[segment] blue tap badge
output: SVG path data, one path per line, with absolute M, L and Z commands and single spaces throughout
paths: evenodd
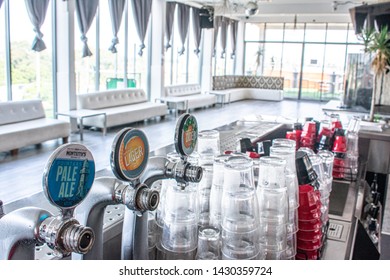
M 175 146 L 177 153 L 183 156 L 188 156 L 192 154 L 195 149 L 197 143 L 198 133 L 198 127 L 196 119 L 193 115 L 188 114 L 184 114 L 178 119 L 175 134 Z
M 44 189 L 46 195 L 52 204 L 63 209 L 73 208 L 82 202 L 89 192 L 94 181 L 95 173 L 95 163 L 92 154 L 84 145 L 78 144 L 67 144 L 60 147 L 53 153 L 46 166 L 44 176 Z
M 111 155 L 111 165 L 113 172 L 120 180 L 131 181 L 139 178 L 146 167 L 149 156 L 149 146 L 147 137 L 141 130 L 130 128 L 125 128 L 117 134 L 117 136 L 114 140 Z

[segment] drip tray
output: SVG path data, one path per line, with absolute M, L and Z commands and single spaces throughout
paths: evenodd
M 344 210 L 347 200 L 349 189 L 350 182 L 346 181 L 337 181 L 333 181 L 332 189 L 329 200 L 329 214 L 335 215 L 338 216 L 343 216 Z

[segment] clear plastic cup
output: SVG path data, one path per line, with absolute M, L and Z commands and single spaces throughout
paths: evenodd
M 231 156 L 229 155 L 220 155 L 215 157 L 213 165 L 213 172 L 212 185 L 210 195 L 210 225 L 220 230 L 221 230 L 221 222 L 222 218 L 221 207 L 223 190 L 224 166 L 225 161 Z
M 221 259 L 221 238 L 219 229 L 213 227 L 207 226 L 209 227 L 200 227 L 198 234 L 197 259 L 202 260 L 217 260 Z
M 214 156 L 218 155 L 221 153 L 220 148 L 220 140 L 219 131 L 215 130 L 204 130 L 199 132 L 198 137 L 197 147 L 197 151 L 200 155 L 201 165 L 206 164 L 213 164 Z
M 179 186 L 175 186 L 167 189 L 163 220 L 164 222 L 161 240 L 161 244 L 165 251 L 184 254 L 183 259 L 186 254 L 196 250 L 197 244 L 198 221 L 197 196 L 197 190 L 191 187 L 183 188 Z

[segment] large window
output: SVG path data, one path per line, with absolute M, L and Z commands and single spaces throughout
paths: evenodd
M 4 38 L 0 42 L 0 102 L 5 101 L 7 101 L 7 95 L 6 76 L 6 40 L 4 40 L 5 36 L 6 36 L 5 27 L 5 11 L 4 2 L 3 4 L 0 8 L 0 38 Z
M 135 26 L 135 21 L 130 0 L 125 6 L 119 31 L 117 35 L 119 43 L 116 46 L 117 53 L 113 53 L 109 50 L 113 37 L 108 1 L 101 0 L 94 20 L 86 35 L 88 39 L 88 45 L 93 55 L 91 56 L 82 58 L 82 50 L 83 44 L 80 38 L 80 31 L 77 21 L 75 25 L 75 54 L 76 80 L 77 92 L 82 94 L 90 91 L 130 87 L 135 87 L 142 88 L 146 91 L 147 87 L 148 39 L 148 34 L 150 31 L 150 21 L 148 25 L 148 32 L 145 37 L 145 43 L 146 47 L 143 51 L 143 56 L 139 55 L 140 44 Z M 127 84 L 124 83 L 127 78 Z
M 217 76 L 224 75 L 234 75 L 234 57 L 231 56 L 232 49 L 231 42 L 231 34 L 230 29 L 231 27 L 229 23 L 227 23 L 226 34 L 226 44 L 225 51 L 223 54 L 222 39 L 222 29 L 220 26 L 214 55 L 212 62 L 213 71 L 213 75 Z M 229 21 L 228 17 L 223 19 L 224 20 Z
M 190 83 L 199 83 L 199 72 L 201 53 L 195 53 L 195 41 L 193 29 L 192 10 L 190 13 L 188 31 L 184 45 L 185 50 L 183 54 L 179 54 L 179 52 L 182 48 L 182 42 L 179 34 L 178 21 L 178 10 L 176 6 L 171 40 L 171 47 L 166 50 L 165 55 L 165 74 L 164 72 L 165 85 L 170 85 Z
M 284 77 L 284 89 L 285 97 L 297 99 L 323 100 L 338 99 L 343 92 L 345 66 L 348 53 L 361 52 L 361 44 L 357 39 L 352 29 L 352 24 L 340 23 L 335 24 L 327 23 L 287 24 L 276 23 L 268 24 L 253 24 L 247 23 L 245 41 L 245 70 L 246 74 Z
M 33 51 L 31 48 L 35 35 L 34 28 L 29 18 L 24 0 L 14 0 L 9 2 L 10 24 L 10 40 L 12 94 L 12 100 L 19 100 L 39 98 L 43 100 L 45 111 L 48 116 L 53 116 L 53 93 L 52 58 L 52 10 L 50 1 L 47 11 L 44 23 L 41 28 L 41 32 L 44 36 L 43 37 L 46 47 L 43 51 Z M 1 56 L 3 60 L 6 56 Z

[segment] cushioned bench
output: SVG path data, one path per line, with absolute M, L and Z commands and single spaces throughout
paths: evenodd
M 45 141 L 59 138 L 63 138 L 63 143 L 67 143 L 70 132 L 70 124 L 67 122 L 62 120 L 47 118 L 44 111 L 43 105 L 41 100 L 24 100 L 22 101 L 16 101 L 0 102 L 0 152 L 9 151 L 14 155 L 17 154 L 19 148 L 27 146 L 41 143 Z
M 98 110 L 97 111 L 106 113 L 106 127 L 112 127 L 157 117 L 164 117 L 167 113 L 167 105 L 160 103 L 149 102 L 147 96 L 143 89 L 125 88 L 127 89 L 110 90 L 81 94 L 77 95 L 78 101 L 78 109 Z M 105 129 L 104 116 L 89 117 L 85 119 L 83 124 L 86 126 L 90 126 Z
M 214 105 L 216 102 L 216 98 L 214 95 L 206 93 L 202 93 L 201 88 L 199 84 L 183 84 L 179 85 L 173 85 L 165 87 L 165 96 L 160 99 L 167 104 L 169 109 L 174 109 L 188 112 L 189 109 L 193 109 L 198 108 L 210 106 Z
M 213 76 L 213 90 L 209 93 L 216 95 L 218 103 L 222 104 L 247 99 L 251 99 L 275 101 L 279 101 L 283 100 L 283 87 L 284 79 L 280 77 L 254 76 Z

